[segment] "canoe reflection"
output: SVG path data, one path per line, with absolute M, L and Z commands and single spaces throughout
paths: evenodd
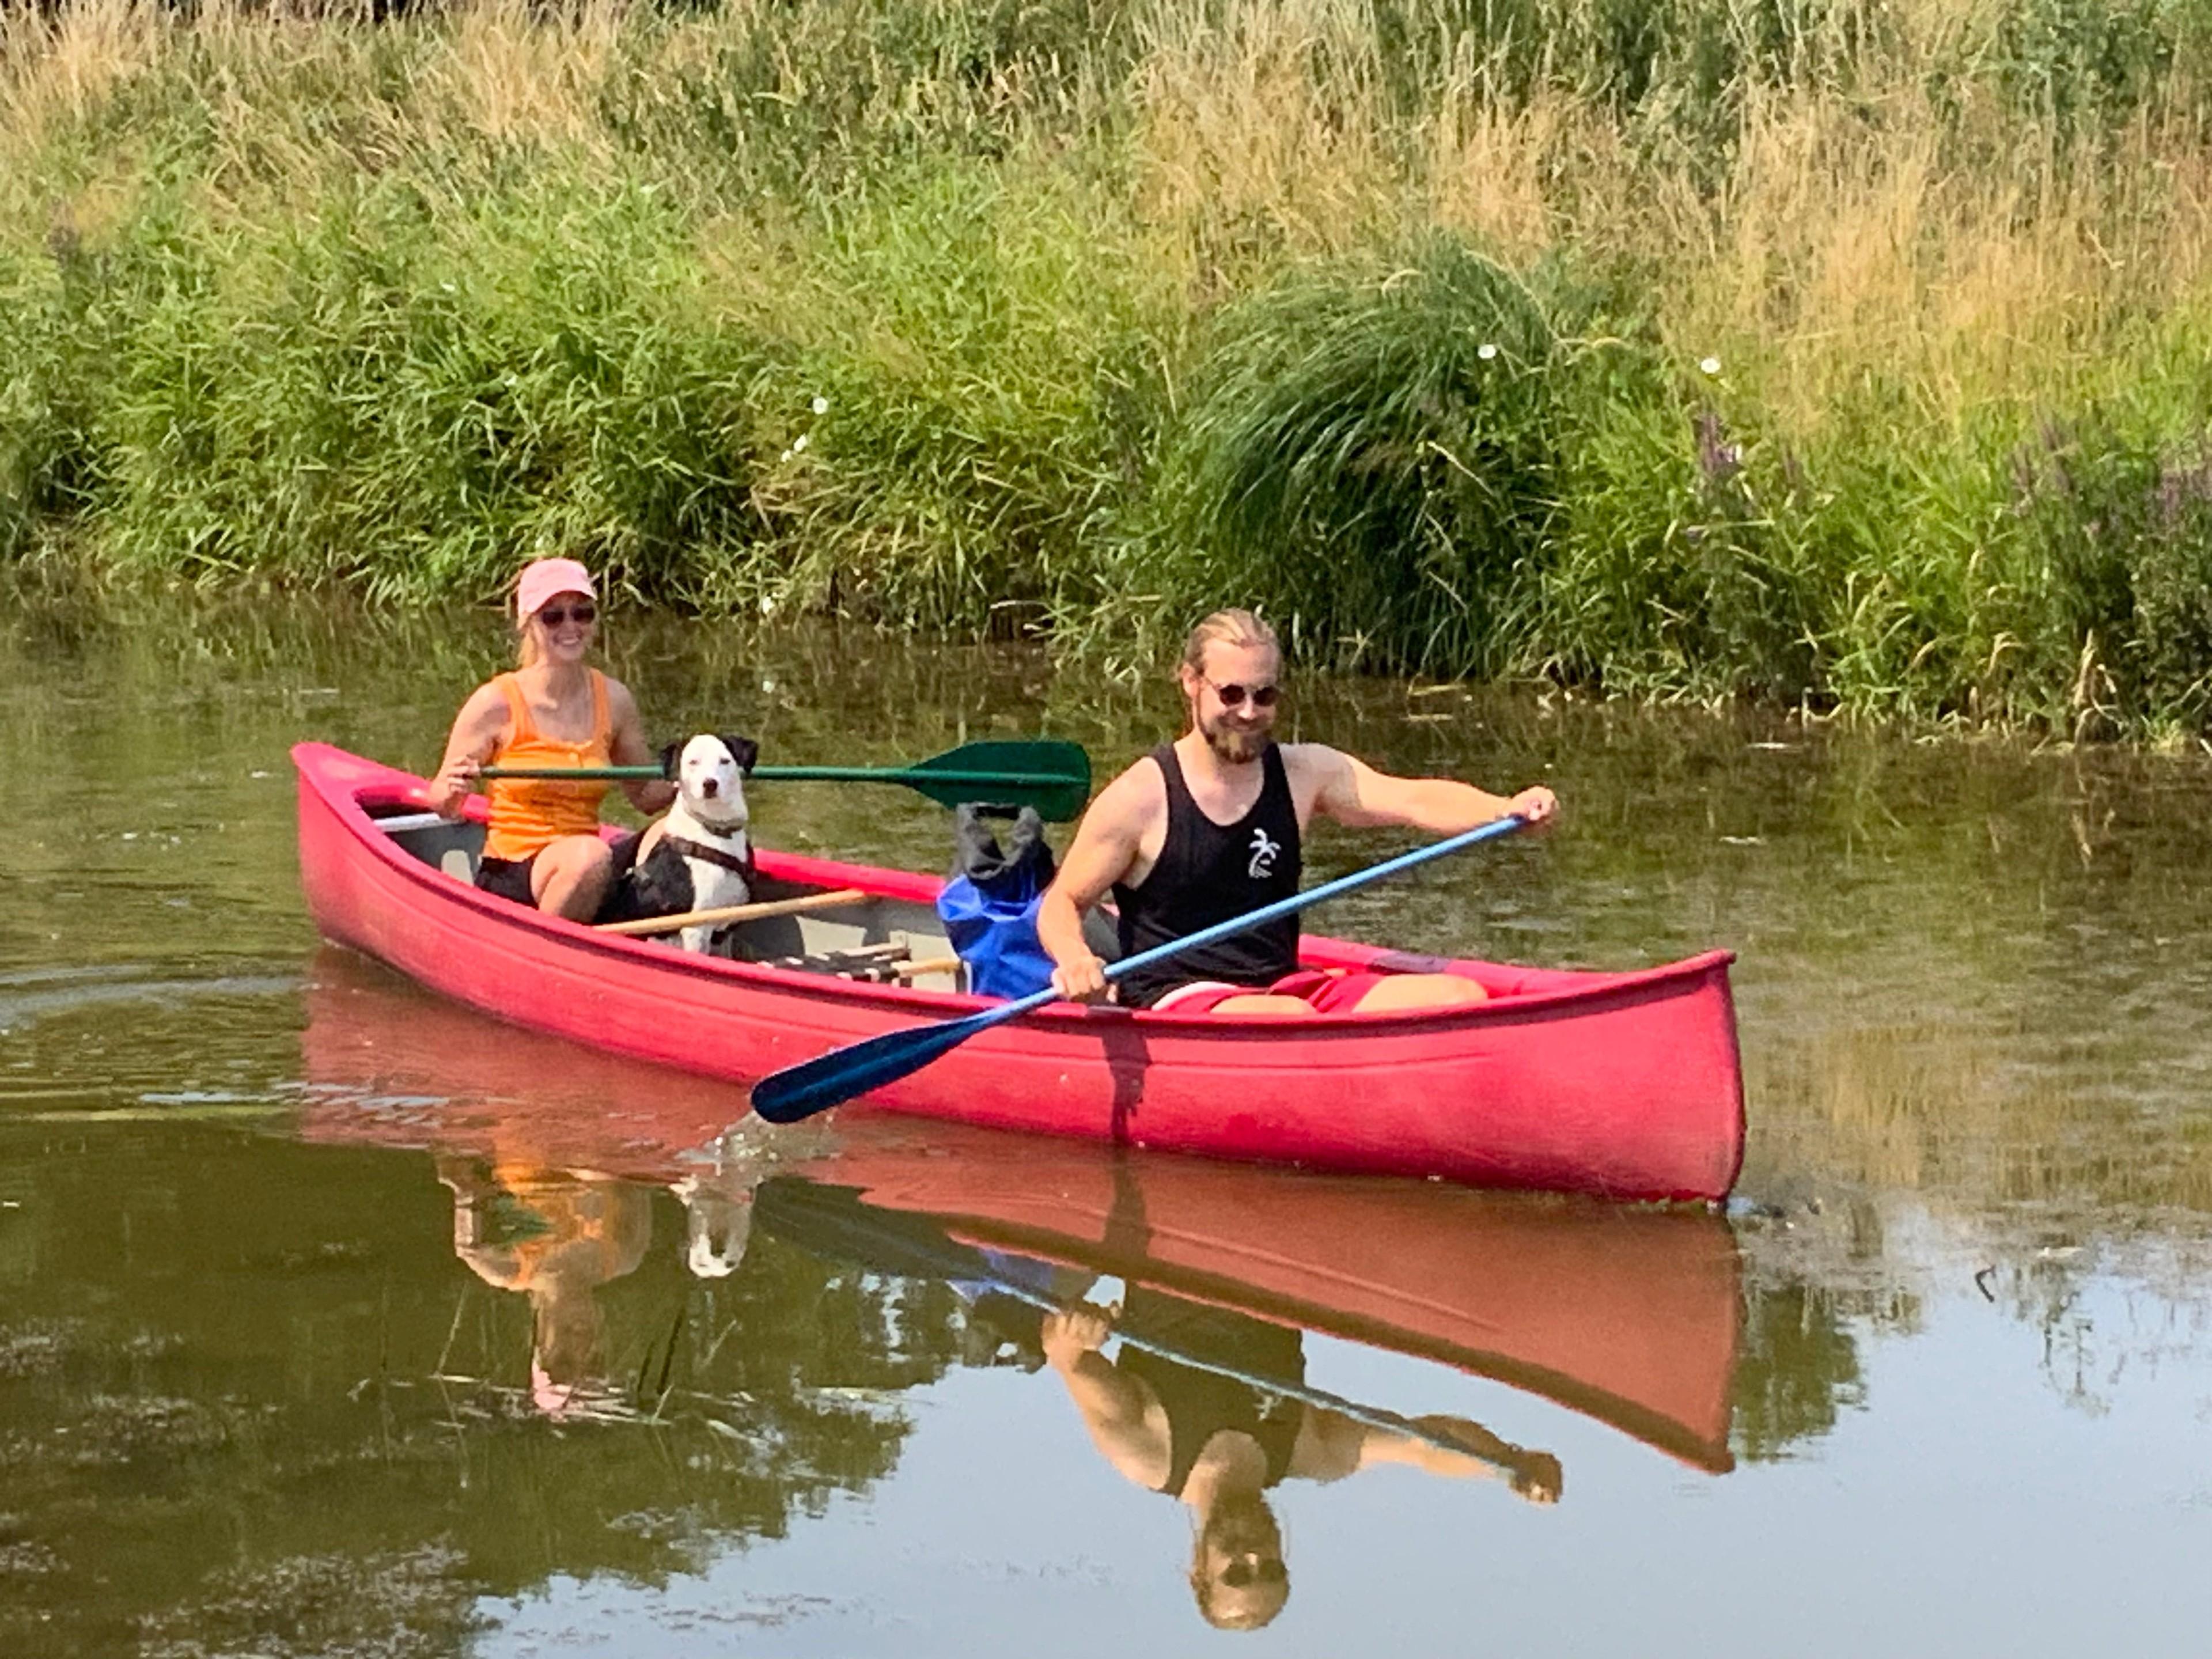
M 1231 1368 L 1297 1385 L 1287 1342 L 1316 1332 L 1443 1363 L 1553 1400 L 1710 1472 L 1727 1471 L 1741 1297 L 1740 1260 L 1727 1224 L 1711 1214 L 1490 1194 L 1403 1181 L 1320 1176 L 876 1117 L 772 1132 L 750 1121 L 717 1138 L 739 1103 L 723 1087 L 513 1030 L 425 995 L 374 965 L 332 950 L 316 958 L 302 1049 L 309 1089 L 301 1126 L 308 1135 L 438 1148 L 489 1159 L 488 1172 L 568 1170 L 586 1190 L 560 1202 L 619 1231 L 604 1183 L 623 1176 L 672 1192 L 686 1206 L 685 1262 L 701 1279 L 728 1275 L 742 1258 L 764 1174 L 786 1171 L 774 1190 L 842 1188 L 844 1213 L 885 1222 L 912 1222 L 945 1249 L 1002 1261 L 1014 1277 L 904 1270 L 963 1287 L 971 1353 L 1053 1365 L 1073 1391 L 1107 1340 L 1081 1297 L 1100 1275 L 1132 1287 L 1109 1328 L 1136 1340 L 1163 1316 L 1187 1336 L 1268 1362 Z M 1148 1373 L 1127 1340 L 1102 1392 L 1138 1380 L 1160 1405 L 1143 1460 L 1155 1486 L 1189 1488 L 1204 1444 L 1189 1443 L 1204 1415 L 1179 1373 Z M 592 1237 L 574 1268 L 527 1270 L 554 1302 L 625 1254 L 611 1237 Z M 1547 1480 L 1502 1455 L 1488 1464 L 1535 1498 Z M 459 1243 L 470 1193 L 449 1161 Z M 524 1271 L 501 1255 L 471 1265 L 482 1277 Z M 1308 1458 L 1345 1455 L 1318 1431 L 1308 1437 Z M 541 1333 L 556 1360 L 564 1353 L 557 1318 Z M 802 1206 L 777 1197 L 775 1212 L 788 1229 Z M 711 1170 L 684 1157 L 700 1146 L 715 1149 Z M 851 1257 L 855 1237 L 815 1242 Z M 1295 1431 L 1269 1458 L 1281 1464 L 1299 1443 Z M 1486 1455 L 1500 1449 L 1477 1437 L 1456 1443 Z
M 1741 1323 L 1741 1267 L 1730 1230 L 1715 1215 L 1476 1192 L 1435 1184 L 1298 1174 L 972 1133 L 896 1130 L 872 1121 L 808 1173 L 859 1191 L 872 1209 L 928 1217 L 958 1243 L 1024 1254 L 1297 1328 L 1442 1362 L 1557 1401 L 1715 1474 L 1730 1469 L 1731 1395 Z

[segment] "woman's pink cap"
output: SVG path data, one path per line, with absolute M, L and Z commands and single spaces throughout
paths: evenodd
M 546 557 L 531 562 L 520 574 L 516 588 L 517 615 L 527 618 L 561 593 L 574 592 L 596 599 L 596 591 L 592 577 L 584 565 L 576 560 L 562 557 Z

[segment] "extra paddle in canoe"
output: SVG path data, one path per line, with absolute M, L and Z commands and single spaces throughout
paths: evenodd
M 1057 989 L 1048 988 L 963 1018 L 892 1030 L 774 1073 L 754 1086 L 751 1108 L 762 1118 L 777 1125 L 794 1122 L 907 1076 L 983 1031 L 1061 1000 Z M 1527 819 L 1508 816 L 1116 962 L 1104 969 L 1108 981 L 1117 981 L 1139 969 L 1243 932 L 1523 827 Z
M 753 769 L 750 778 L 774 781 L 848 781 L 902 785 L 945 806 L 980 801 L 1033 806 L 1048 822 L 1066 822 L 1079 814 L 1089 798 L 1092 774 L 1087 752 L 1078 744 L 1055 739 L 983 739 L 969 743 L 911 766 L 891 768 L 763 765 Z M 562 769 L 487 767 L 478 775 L 484 779 L 646 780 L 664 777 L 662 768 L 651 765 Z

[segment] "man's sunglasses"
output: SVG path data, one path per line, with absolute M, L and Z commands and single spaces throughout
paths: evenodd
M 596 620 L 596 607 L 590 604 L 579 604 L 566 608 L 557 605 L 551 605 L 540 610 L 536 615 L 546 628 L 559 628 L 572 619 L 580 625 L 589 625 Z
M 1274 708 L 1281 695 L 1279 686 L 1272 684 L 1249 687 L 1238 684 L 1220 684 L 1201 676 L 1206 684 L 1215 691 L 1224 708 L 1233 709 L 1241 707 L 1249 696 L 1255 708 L 1263 709 Z
M 1287 1578 L 1286 1566 L 1279 1559 L 1261 1559 L 1249 1561 L 1241 1559 L 1229 1564 L 1219 1574 L 1219 1582 L 1230 1589 L 1243 1589 L 1256 1582 L 1279 1583 Z

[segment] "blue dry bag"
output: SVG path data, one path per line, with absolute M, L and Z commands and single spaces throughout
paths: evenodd
M 1039 941 L 1036 927 L 1038 902 L 1054 874 L 1054 860 L 1036 811 L 964 804 L 957 808 L 957 850 L 951 877 L 937 898 L 937 908 L 954 949 L 968 967 L 970 989 L 977 994 L 1012 999 L 1030 994 L 1048 986 L 1054 964 Z M 1015 819 L 1004 849 L 986 819 L 1009 816 Z

